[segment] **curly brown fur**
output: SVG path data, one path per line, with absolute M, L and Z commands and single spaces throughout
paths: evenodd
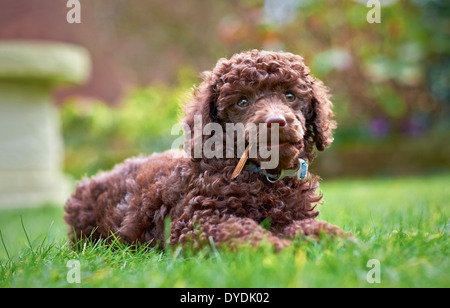
M 164 244 L 164 219 L 170 216 L 171 226 L 170 243 L 192 243 L 197 246 L 206 243 L 224 244 L 233 247 L 245 242 L 256 246 L 263 239 L 274 245 L 277 250 L 289 245 L 293 237 L 306 235 L 316 237 L 323 233 L 340 236 L 344 234 L 340 228 L 315 220 L 319 212 L 314 209 L 323 196 L 316 194 L 319 178 L 311 174 L 303 181 L 291 176 L 270 184 L 263 175 L 244 170 L 234 181 L 230 179 L 239 158 L 236 154 L 233 158 L 189 158 L 183 151 L 173 151 L 129 159 L 112 170 L 80 182 L 65 207 L 65 220 L 69 225 L 72 239 L 90 236 L 94 239 L 105 238 L 114 233 L 128 243 Z M 195 115 L 202 115 L 203 125 L 210 123 L 220 123 L 225 129 L 225 123 L 263 123 L 271 114 L 283 114 L 288 125 L 280 129 L 280 154 L 280 160 L 277 168 L 267 171 L 275 173 L 282 169 L 292 168 L 300 157 L 311 163 L 315 155 L 314 145 L 320 152 L 332 143 L 332 130 L 336 127 L 328 93 L 322 82 L 309 75 L 309 70 L 300 56 L 284 52 L 270 52 L 253 50 L 235 55 L 229 59 L 220 59 L 214 69 L 203 74 L 203 80 L 185 107 L 185 125 L 193 129 Z M 235 104 L 244 96 L 249 102 L 249 106 L 243 109 Z M 259 224 L 266 219 L 270 219 L 270 227 L 267 231 Z M 292 102 L 286 101 L 286 92 L 292 93 L 296 99 Z M 258 165 L 262 160 L 258 157 L 252 160 Z M 191 145 L 196 141 L 193 135 Z

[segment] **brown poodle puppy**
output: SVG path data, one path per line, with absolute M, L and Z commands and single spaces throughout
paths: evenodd
M 323 196 L 316 194 L 318 186 L 318 177 L 304 173 L 300 176 L 296 171 L 312 161 L 315 155 L 314 147 L 321 152 L 332 143 L 332 131 L 337 126 L 333 118 L 332 106 L 327 90 L 321 82 L 310 75 L 302 57 L 290 53 L 252 50 L 232 56 L 229 60 L 221 58 L 214 69 L 203 74 L 203 81 L 193 93 L 192 97 L 185 107 L 184 127 L 194 130 L 196 116 L 201 116 L 203 127 L 209 123 L 218 123 L 225 129 L 227 123 L 265 123 L 269 128 L 279 128 L 279 143 L 269 140 L 266 147 L 278 149 L 279 163 L 274 169 L 259 169 L 263 159 L 259 156 L 240 161 L 246 164 L 236 177 L 231 178 L 242 155 L 234 146 L 233 156 L 224 158 L 186 155 L 182 150 L 173 150 L 147 157 L 131 158 L 118 165 L 111 171 L 81 181 L 65 206 L 65 220 L 70 226 L 70 234 L 73 240 L 89 236 L 93 239 L 106 238 L 113 233 L 122 240 L 129 243 L 147 243 L 151 246 L 176 243 L 200 245 L 215 243 L 234 247 L 243 243 L 249 243 L 256 246 L 262 239 L 272 244 L 278 250 L 290 244 L 295 236 L 307 236 L 318 237 L 321 233 L 341 236 L 345 233 L 337 227 L 315 219 L 320 212 L 314 209 Z M 170 218 L 170 239 L 164 239 L 164 220 Z M 208 136 L 202 135 L 200 139 L 193 134 L 187 142 L 193 144 L 197 141 L 204 144 Z M 248 136 L 245 132 L 245 144 L 249 144 Z M 289 175 L 282 178 L 283 171 Z M 265 220 L 265 229 L 261 224 Z

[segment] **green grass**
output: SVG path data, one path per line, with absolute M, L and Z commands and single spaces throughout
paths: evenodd
M 0 211 L 0 228 L 2 235 L 0 246 L 0 287 L 450 287 L 449 247 L 448 238 L 450 191 L 450 174 L 414 178 L 325 181 L 322 185 L 325 203 L 320 207 L 321 213 L 319 217 L 352 232 L 358 240 L 356 244 L 350 241 L 325 239 L 319 243 L 298 242 L 292 247 L 275 254 L 268 246 L 257 249 L 243 248 L 235 252 L 206 249 L 194 252 L 175 248 L 163 252 L 141 248 L 134 249 L 120 245 L 107 246 L 100 243 L 83 246 L 76 250 L 67 245 L 66 228 L 62 220 L 63 209 L 49 207 L 36 209 Z M 369 259 L 379 259 L 381 284 L 369 284 L 365 278 L 370 269 L 366 265 Z M 66 278 L 69 270 L 66 263 L 70 260 L 80 260 L 81 284 L 69 284 Z

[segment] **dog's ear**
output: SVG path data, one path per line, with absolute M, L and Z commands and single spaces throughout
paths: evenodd
M 193 89 L 192 97 L 188 101 L 184 108 L 185 117 L 183 121 L 184 130 L 188 129 L 190 130 L 189 134 L 185 134 L 186 138 L 190 138 L 190 147 L 191 157 L 194 157 L 194 144 L 198 143 L 202 145 L 206 137 L 201 134 L 195 134 L 195 127 L 203 129 L 208 123 L 215 123 L 219 122 L 217 115 L 217 97 L 218 99 L 217 83 L 212 72 L 208 71 L 202 73 L 203 82 L 198 87 Z M 196 125 L 195 121 L 202 121 Z
M 311 84 L 312 97 L 311 104 L 313 114 L 308 124 L 312 132 L 313 139 L 317 149 L 321 152 L 333 142 L 332 134 L 337 125 L 333 119 L 334 115 L 332 108 L 333 107 L 328 90 L 320 80 L 314 79 Z
M 216 103 L 218 96 L 216 89 L 217 83 L 214 79 L 212 72 L 207 71 L 202 73 L 203 80 L 199 86 L 193 89 L 192 95 L 190 99 L 185 106 L 184 110 L 185 116 L 183 122 L 190 126 L 193 130 L 194 120 L 194 116 L 201 116 L 202 120 L 203 126 L 209 123 L 215 122 L 217 119 L 217 112 Z

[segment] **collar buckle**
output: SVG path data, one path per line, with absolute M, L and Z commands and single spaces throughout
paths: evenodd
M 307 177 L 308 167 L 308 162 L 302 159 L 298 159 L 299 161 L 299 167 L 295 169 L 282 169 L 280 174 L 278 176 L 267 173 L 264 169 L 262 172 L 266 177 L 267 181 L 271 182 L 269 183 L 274 183 L 286 177 L 296 175 L 299 180 L 305 179 Z

